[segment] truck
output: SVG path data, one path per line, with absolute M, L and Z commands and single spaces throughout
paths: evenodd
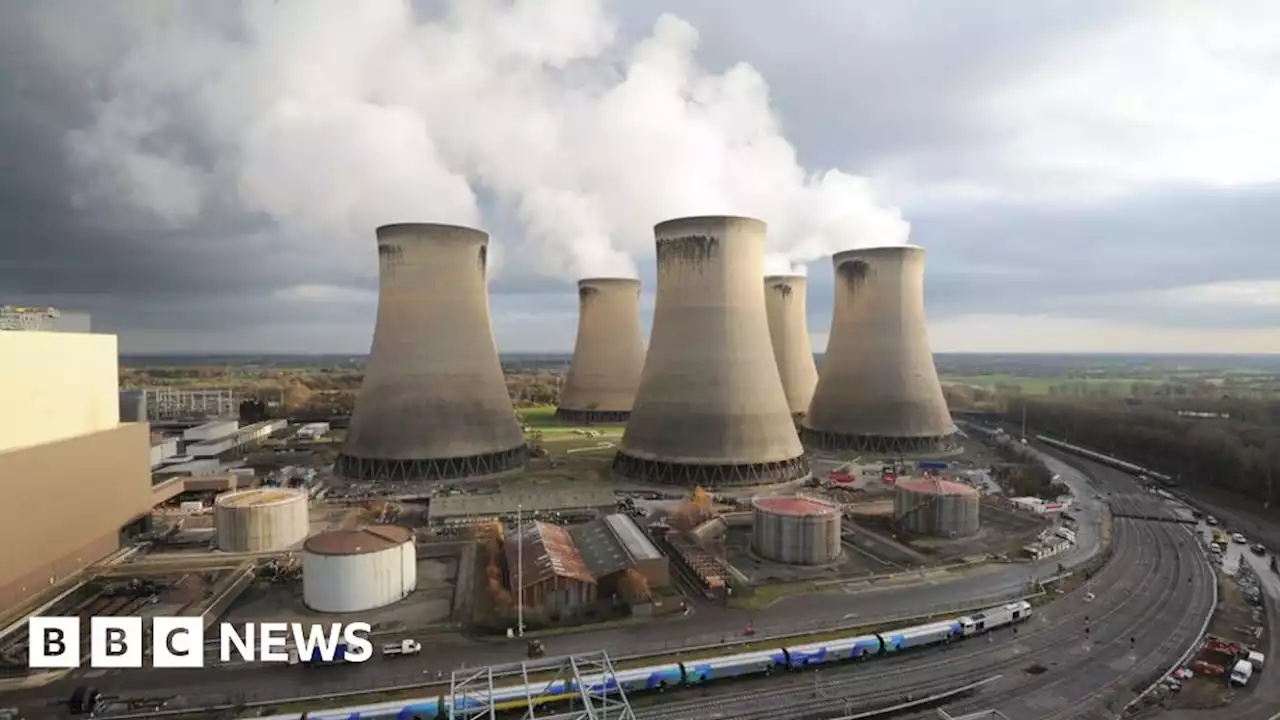
M 347 662 L 346 658 L 347 644 L 338 644 L 330 660 L 324 659 L 319 648 L 313 649 L 309 657 L 304 661 L 306 665 L 314 667 L 319 666 L 343 664 Z
M 416 655 L 420 653 L 422 649 L 421 644 L 415 640 L 411 639 L 404 639 L 394 643 L 387 644 L 382 647 L 382 654 L 385 656 L 405 656 Z

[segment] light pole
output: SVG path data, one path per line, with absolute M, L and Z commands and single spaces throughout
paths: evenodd
M 517 586 L 517 635 L 522 638 L 524 629 L 523 618 L 523 558 L 522 547 L 523 543 L 522 520 L 522 504 L 518 504 L 517 509 L 517 578 L 516 582 Z

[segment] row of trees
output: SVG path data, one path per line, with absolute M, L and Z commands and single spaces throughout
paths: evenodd
M 1275 498 L 1271 481 L 1280 478 L 1280 424 L 1251 422 L 1237 417 L 1250 416 L 1260 420 L 1271 419 L 1261 412 L 1267 405 L 1241 401 L 1216 406 L 1232 419 L 1181 417 L 1172 406 L 1128 400 L 1107 402 L 1025 397 L 1008 402 L 1006 412 L 1008 420 L 1019 424 L 1024 411 L 1029 428 L 1125 459 L 1172 476 L 1189 485 L 1199 484 L 1232 490 L 1266 504 Z

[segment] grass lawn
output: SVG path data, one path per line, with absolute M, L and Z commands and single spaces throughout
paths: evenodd
M 1096 388 L 1108 387 L 1114 395 L 1129 395 L 1134 383 L 1154 383 L 1159 381 L 1118 378 L 1083 378 L 1064 376 L 1052 377 L 1025 377 L 1007 374 L 988 374 L 969 376 L 945 376 L 941 378 L 944 383 L 961 384 L 993 388 L 998 385 L 1015 385 L 1021 388 L 1022 393 L 1028 395 L 1047 395 L 1051 386 L 1086 384 Z

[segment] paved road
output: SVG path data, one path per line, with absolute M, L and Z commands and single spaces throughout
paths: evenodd
M 606 650 L 614 656 L 718 643 L 738 637 L 749 621 L 754 623 L 758 634 L 794 632 L 853 623 L 871 622 L 977 604 L 1024 591 L 1032 581 L 1057 575 L 1059 562 L 1073 565 L 1097 554 L 1103 514 L 1100 503 L 1093 502 L 1093 483 L 1076 469 L 1050 457 L 1049 462 L 1080 498 L 1078 546 L 1064 555 L 1041 562 L 986 566 L 960 578 L 945 576 L 919 586 L 866 588 L 853 583 L 830 592 L 793 597 L 761 611 L 700 609 L 689 618 L 640 624 L 547 639 L 549 654 L 560 655 Z M 179 695 L 188 706 L 225 702 L 229 696 L 247 702 L 418 683 L 460 668 L 516 662 L 523 659 L 523 644 L 504 641 L 483 642 L 452 636 L 430 639 L 422 656 L 392 660 L 379 658 L 357 666 L 308 669 L 297 667 L 236 665 L 206 670 L 169 670 L 83 671 L 47 686 L 7 693 L 0 697 L 0 704 L 45 707 L 64 702 L 76 685 L 91 682 L 108 695 Z

